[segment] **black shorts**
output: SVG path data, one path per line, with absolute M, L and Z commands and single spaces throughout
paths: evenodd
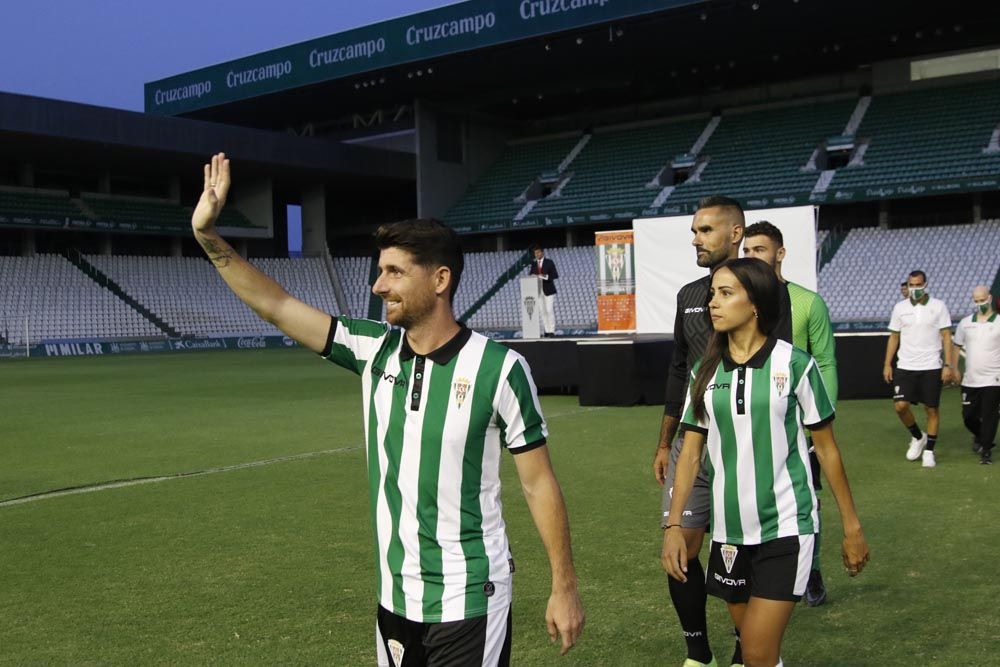
M 707 592 L 730 603 L 747 603 L 751 596 L 766 599 L 784 601 L 798 601 L 804 593 L 812 565 L 815 534 L 780 538 L 756 545 L 730 545 L 712 541 L 706 578 Z
M 415 622 L 395 614 L 378 605 L 376 633 L 378 667 L 509 667 L 511 650 L 511 606 L 507 605 L 506 611 L 458 621 L 434 623 Z
M 893 401 L 904 401 L 914 404 L 923 404 L 927 407 L 935 408 L 939 406 L 942 387 L 941 369 L 915 371 L 896 368 L 893 375 Z

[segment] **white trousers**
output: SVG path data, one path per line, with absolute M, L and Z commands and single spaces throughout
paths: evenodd
M 541 322 L 545 333 L 550 333 L 554 334 L 556 329 L 555 320 L 554 306 L 556 295 L 543 295 L 543 306 L 541 312 Z

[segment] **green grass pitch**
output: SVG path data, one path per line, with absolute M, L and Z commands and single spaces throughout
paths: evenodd
M 374 577 L 357 378 L 300 350 L 20 361 L 0 364 L 0 500 L 113 480 L 166 476 L 168 480 L 0 506 L 0 664 L 278 664 L 373 665 Z M 907 437 L 887 401 L 843 402 L 835 426 L 872 553 L 870 568 L 858 579 L 848 579 L 839 563 L 839 522 L 830 493 L 824 492 L 824 567 L 831 601 L 819 609 L 797 608 L 782 651 L 788 665 L 986 665 L 1000 662 L 997 492 L 1000 467 L 979 466 L 960 422 L 957 390 L 945 391 L 937 468 L 929 471 L 903 459 Z M 561 660 L 544 633 L 543 617 L 549 578 L 547 563 L 508 456 L 503 469 L 505 513 L 518 568 L 515 583 L 514 665 L 680 666 L 685 651 L 659 562 L 659 492 L 649 468 L 660 417 L 659 407 L 581 409 L 575 397 L 547 396 L 541 400 L 549 422 L 552 457 L 568 503 L 587 626 L 578 647 Z M 710 641 L 725 666 L 733 646 L 725 606 L 709 600 Z M 178 477 L 173 475 L 215 469 L 211 474 Z

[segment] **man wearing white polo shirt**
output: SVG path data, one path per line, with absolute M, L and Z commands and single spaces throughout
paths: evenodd
M 987 287 L 979 286 L 973 291 L 974 313 L 960 320 L 954 338 L 954 345 L 964 350 L 966 359 L 964 380 L 956 369 L 956 382 L 961 383 L 963 420 L 968 430 L 975 436 L 974 447 L 980 455 L 980 464 L 992 464 L 992 450 L 1000 416 L 1000 319 L 993 306 L 993 299 Z M 957 353 L 953 352 L 952 358 L 957 360 Z
M 951 355 L 951 319 L 944 301 L 929 296 L 926 274 L 920 270 L 910 272 L 908 279 L 909 298 L 896 304 L 892 310 L 883 373 L 884 380 L 894 387 L 893 397 L 895 411 L 912 436 L 906 455 L 907 459 L 912 461 L 922 458 L 923 467 L 931 468 L 937 466 L 934 452 L 939 426 L 939 407 L 942 384 L 953 381 Z M 920 430 L 910 404 L 922 403 L 925 408 L 927 423 L 926 432 Z M 893 369 L 892 361 L 898 350 L 897 368 Z

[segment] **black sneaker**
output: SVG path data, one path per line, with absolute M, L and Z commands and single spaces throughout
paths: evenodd
M 992 465 L 992 449 L 983 449 L 981 453 L 980 464 L 988 465 Z
M 821 574 L 819 570 L 813 569 L 810 573 L 804 598 L 807 606 L 812 607 L 816 607 L 825 603 L 827 598 L 827 592 Z

